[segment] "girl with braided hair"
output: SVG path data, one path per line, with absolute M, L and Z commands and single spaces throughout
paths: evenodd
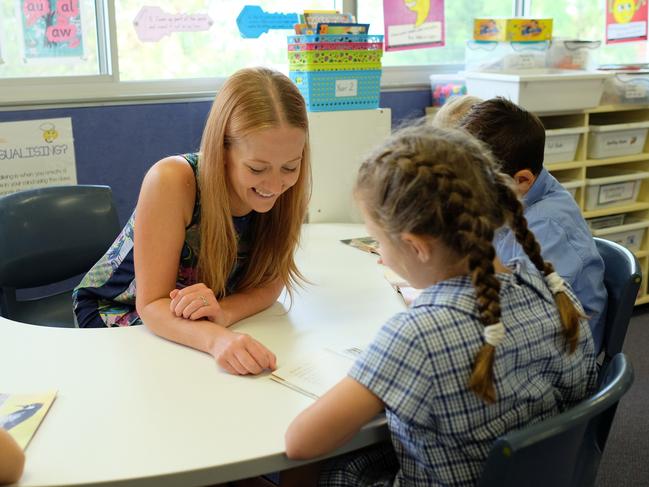
M 419 125 L 404 129 L 386 141 L 361 167 L 354 191 L 370 234 L 378 241 L 383 262 L 422 292 L 408 310 L 389 319 L 346 377 L 294 420 L 286 434 L 287 456 L 298 459 L 312 458 L 330 452 L 350 438 L 377 414 L 384 410 L 393 441 L 332 460 L 318 473 L 320 485 L 397 485 L 401 486 L 476 485 L 492 443 L 505 433 L 559 413 L 587 396 L 595 388 L 596 368 L 592 338 L 580 305 L 571 290 L 541 257 L 539 245 L 527 225 L 509 177 L 501 173 L 483 144 L 463 132 Z M 492 243 L 494 231 L 505 224 L 511 227 L 531 261 L 513 261 L 506 267 L 497 260 Z

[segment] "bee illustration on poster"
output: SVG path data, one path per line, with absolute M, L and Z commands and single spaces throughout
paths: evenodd
M 62 61 L 64 59 L 82 59 L 84 55 L 82 20 L 81 9 L 79 0 L 20 0 L 20 5 L 23 49 L 23 57 L 24 61 L 51 59 Z

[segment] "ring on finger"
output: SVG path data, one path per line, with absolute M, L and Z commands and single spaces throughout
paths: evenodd
M 209 304 L 207 300 L 204 296 L 200 295 L 199 294 L 199 298 L 201 301 L 203 306 L 208 306 Z

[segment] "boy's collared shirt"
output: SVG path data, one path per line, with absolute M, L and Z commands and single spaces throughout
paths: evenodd
M 543 169 L 528 192 L 523 198 L 525 213 L 529 228 L 535 235 L 541 247 L 543 258 L 552 263 L 556 271 L 569 283 L 582 305 L 588 318 L 597 352 L 602 345 L 607 303 L 607 294 L 604 284 L 604 263 L 596 247 L 590 231 L 573 197 L 547 170 Z M 498 256 L 504 264 L 518 257 L 528 258 L 509 228 L 502 228 L 493 241 Z

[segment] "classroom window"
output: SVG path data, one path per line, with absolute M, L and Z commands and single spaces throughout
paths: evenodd
M 98 53 L 96 4 L 94 0 L 79 0 L 78 11 L 65 10 L 68 14 L 51 7 L 57 2 L 23 2 L 2 0 L 0 4 L 0 78 L 27 78 L 94 75 L 101 74 Z M 67 37 L 70 41 L 60 43 L 56 40 Z
M 287 71 L 286 41 L 287 31 L 270 31 L 255 39 L 242 39 L 235 21 L 246 2 L 227 0 L 197 1 L 181 0 L 159 0 L 155 1 L 119 0 L 115 3 L 120 79 L 126 81 L 190 78 L 225 77 L 237 70 L 247 66 L 264 65 Z M 172 13 L 206 14 L 213 23 L 208 29 L 191 32 L 172 32 L 155 42 L 141 41 L 133 24 L 142 7 L 154 4 L 165 12 Z M 265 12 L 300 12 L 305 9 L 336 9 L 336 0 L 257 0 L 251 4 L 260 5 Z
M 445 30 L 446 43 L 444 47 L 390 52 L 384 54 L 383 61 L 383 66 L 397 66 L 443 64 L 464 64 L 466 40 L 472 38 L 473 18 L 484 16 L 492 17 L 497 16 L 506 17 L 512 15 L 514 0 L 445 0 L 445 15 L 446 19 Z M 370 23 L 370 32 L 376 34 L 383 34 L 384 27 L 383 8 L 383 0 L 358 0 L 358 21 Z
M 603 0 L 567 0 L 560 2 L 553 0 L 531 0 L 529 16 L 540 18 L 553 18 L 553 34 L 564 38 L 584 40 L 598 40 L 602 42 L 597 54 L 598 61 L 602 64 L 613 63 L 629 63 L 644 62 L 648 60 L 647 51 L 647 41 L 637 42 L 612 44 L 606 45 L 604 41 L 605 27 L 605 10 L 607 3 Z

